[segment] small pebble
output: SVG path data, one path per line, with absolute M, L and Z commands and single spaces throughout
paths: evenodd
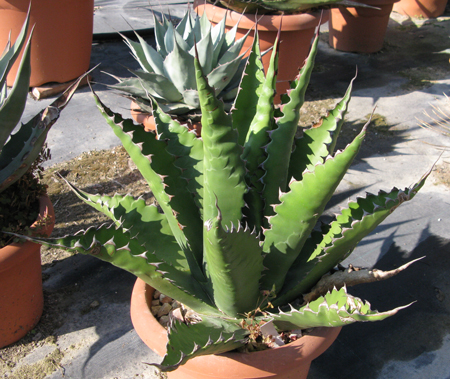
M 173 299 L 163 294 L 161 294 L 159 298 L 159 301 L 164 304 L 165 303 L 170 303 L 174 300 Z
M 159 311 L 161 307 L 162 309 L 162 307 L 158 305 L 156 306 L 152 306 L 151 311 L 153 315 L 153 316 L 157 316 L 157 315 Z
M 99 301 L 95 300 L 90 304 L 90 308 L 94 308 L 92 309 L 99 307 L 100 304 Z
M 177 302 L 179 301 L 174 300 L 172 303 L 172 308 L 175 309 L 176 309 L 181 307 L 181 303 Z
M 152 301 L 152 306 L 156 306 L 160 305 L 160 301 L 157 299 Z
M 160 316 L 167 315 L 169 313 L 172 308 L 172 306 L 168 303 L 164 303 L 160 308 L 157 313 L 157 317 L 162 317 Z
M 160 292 L 156 290 L 155 290 L 153 294 L 153 298 L 155 299 L 159 299 L 159 298 L 161 294 L 161 292 Z

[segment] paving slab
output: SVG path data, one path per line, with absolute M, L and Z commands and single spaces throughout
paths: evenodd
M 95 0 L 94 25 L 94 39 L 112 38 L 117 32 L 126 33 L 137 31 L 141 34 L 147 33 L 151 33 L 154 26 L 153 13 L 158 17 L 165 13 L 166 17 L 178 18 L 182 18 L 188 8 L 188 1 L 178 0 L 161 0 L 156 2 L 147 0 Z
M 450 291 L 450 189 L 432 177 L 414 200 L 401 206 L 392 216 L 359 245 L 348 262 L 361 266 L 391 269 L 415 258 L 426 257 L 396 277 L 386 281 L 352 289 L 351 293 L 370 300 L 375 309 L 384 310 L 414 302 L 409 308 L 382 322 L 347 326 L 329 350 L 313 362 L 308 379 L 443 379 L 450 378 Z M 326 25 L 322 30 L 323 35 L 309 91 L 311 98 L 341 97 L 358 68 L 358 73 L 343 134 L 344 140 L 361 128 L 376 105 L 375 113 L 383 118 L 386 128 L 369 130 L 364 146 L 327 210 L 331 215 L 350 199 L 381 189 L 388 191 L 394 186 L 407 187 L 414 183 L 439 159 L 438 164 L 448 168 L 450 138 L 420 128 L 417 119 L 423 117 L 423 110 L 431 111 L 433 106 L 446 107 L 444 92 L 448 92 L 450 83 L 448 48 L 450 44 L 450 12 L 438 19 L 413 23 L 393 13 L 383 50 L 376 54 L 353 54 L 332 50 L 326 42 Z M 159 362 L 159 357 L 142 343 L 132 327 L 129 315 L 129 301 L 134 279 L 132 275 L 90 257 L 76 255 L 45 269 L 44 287 L 47 291 L 62 292 L 67 311 L 61 315 L 62 325 L 56 332 L 56 346 L 64 352 L 61 368 L 46 378 L 100 379 L 159 378 L 159 374 L 143 362 Z M 85 151 L 108 148 L 119 145 L 119 141 L 98 113 L 89 90 L 85 88 L 77 93 L 49 134 L 48 141 L 53 157 L 51 164 L 70 159 Z M 137 68 L 123 42 L 109 37 L 97 40 L 93 44 L 91 66 L 102 64 L 93 74 L 95 89 L 106 104 L 115 110 L 129 116 L 129 101 L 118 96 L 100 83 L 112 84 L 114 80 L 102 71 L 121 76 L 127 75 L 127 68 Z M 144 1 L 104 1 L 95 2 L 105 8 L 96 11 L 97 20 L 108 13 L 107 5 L 111 4 L 111 13 L 118 17 L 117 9 L 132 9 L 131 4 L 140 4 L 143 19 L 149 15 Z M 29 99 L 24 120 L 53 99 L 37 102 Z M 114 29 L 122 27 L 117 18 L 112 23 Z M 135 20 L 134 28 L 145 28 Z M 179 5 L 171 3 L 170 12 Z M 42 354 L 52 349 L 47 346 Z M 151 33 L 147 37 L 152 44 Z

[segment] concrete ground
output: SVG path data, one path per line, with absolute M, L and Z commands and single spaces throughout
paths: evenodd
M 393 279 L 352 289 L 351 293 L 369 300 L 376 309 L 385 310 L 416 301 L 411 307 L 382 322 L 347 326 L 330 349 L 312 363 L 309 379 L 441 379 L 450 378 L 450 230 L 450 214 L 449 187 L 433 172 L 432 177 L 414 200 L 403 205 L 383 224 L 358 246 L 349 261 L 355 265 L 391 269 L 419 256 L 427 257 Z M 447 107 L 443 94 L 449 91 L 450 12 L 437 20 L 412 22 L 396 15 L 392 15 L 383 50 L 376 54 L 354 54 L 335 51 L 326 44 L 326 24 L 322 29 L 322 39 L 309 92 L 312 98 L 338 97 L 343 94 L 357 67 L 358 73 L 344 131 L 344 138 L 363 124 L 375 105 L 377 117 L 383 122 L 370 130 L 365 146 L 344 181 L 330 211 L 361 194 L 390 189 L 394 186 L 406 187 L 416 182 L 442 155 L 437 164 L 440 171 L 449 175 L 449 154 L 450 138 L 419 128 L 417 118 L 427 119 L 421 112 L 431 112 L 433 106 Z M 65 321 L 57 333 L 57 346 L 64 354 L 61 367 L 45 378 L 98 379 L 159 378 L 153 368 L 142 362 L 155 362 L 160 358 L 144 345 L 134 331 L 129 316 L 129 302 L 134 276 L 86 256 L 74 256 L 46 269 L 44 286 L 47 291 L 61 291 L 69 287 L 78 289 L 67 294 L 67 311 L 61 315 Z M 94 81 L 101 84 L 114 82 L 101 71 L 127 76 L 125 67 L 137 68 L 124 43 L 116 38 L 115 30 L 130 30 L 129 25 L 145 34 L 152 28 L 146 0 L 96 0 L 95 30 L 91 65 L 102 64 L 93 74 Z M 48 140 L 54 163 L 71 159 L 84 151 L 109 148 L 120 143 L 98 112 L 88 89 L 84 88 L 77 93 L 49 134 Z M 99 84 L 94 84 L 99 96 L 115 110 L 127 114 L 129 103 Z M 29 364 L 41 360 L 55 349 L 55 345 L 44 345 L 26 356 L 20 364 Z M 33 115 L 52 99 L 35 102 L 30 99 L 24 118 Z M 171 5 L 161 2 L 173 14 L 188 6 L 170 1 Z M 95 306 L 90 312 L 82 311 L 93 302 Z

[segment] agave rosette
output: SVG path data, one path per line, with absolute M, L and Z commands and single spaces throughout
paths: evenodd
M 133 55 L 140 65 L 140 70 L 130 70 L 136 77 L 124 78 L 115 77 L 119 83 L 110 87 L 126 93 L 140 106 L 141 110 L 148 113 L 152 113 L 151 98 L 157 101 L 160 108 L 166 113 L 196 120 L 200 118 L 200 105 L 194 66 L 195 44 L 198 53 L 198 57 L 210 85 L 214 88 L 216 96 L 226 103 L 226 108 L 230 109 L 236 95 L 245 64 L 241 51 L 248 34 L 235 41 L 238 24 L 227 32 L 225 28 L 225 18 L 214 27 L 204 14 L 201 18 L 188 12 L 176 26 L 163 15 L 161 22 L 155 17 L 155 30 L 156 50 L 136 33 L 137 42 L 123 36 Z
M 71 186 L 80 198 L 112 219 L 113 224 L 90 228 L 75 235 L 52 239 L 32 239 L 44 244 L 92 255 L 128 270 L 161 292 L 181 302 L 198 313 L 202 321 L 189 326 L 175 320 L 169 329 L 167 353 L 159 367 L 169 372 L 195 356 L 221 353 L 246 345 L 250 334 L 246 325 L 272 322 L 279 331 L 322 326 L 329 327 L 346 325 L 354 322 L 381 320 L 398 312 L 402 307 L 383 312 L 372 310 L 370 304 L 350 295 L 345 285 L 332 285 L 308 300 L 304 300 L 320 280 L 349 255 L 361 240 L 372 231 L 402 203 L 413 198 L 424 184 L 427 174 L 409 188 L 367 195 L 349 203 L 335 219 L 316 230 L 319 218 L 358 152 L 366 133 L 366 127 L 342 150 L 334 151 L 350 98 L 352 83 L 344 96 L 316 127 L 304 129 L 301 137 L 297 135 L 300 114 L 318 46 L 317 36 L 307 61 L 285 96 L 282 109 L 275 110 L 273 103 L 278 55 L 276 44 L 267 75 L 263 73 L 260 53 L 256 36 L 233 109 L 228 113 L 204 74 L 200 58 L 195 60 L 195 73 L 202 115 L 201 139 L 164 112 L 157 101 L 153 103 L 157 132 L 145 132 L 141 127 L 111 111 L 95 96 L 98 107 L 147 181 L 160 208 L 129 196 L 113 196 L 92 195 Z

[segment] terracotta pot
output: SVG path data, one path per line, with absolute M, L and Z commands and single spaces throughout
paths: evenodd
M 272 349 L 248 354 L 232 352 L 216 355 L 209 355 L 196 357 L 172 372 L 168 373 L 168 379 L 205 379 L 212 378 L 216 379 L 261 378 L 279 378 L 306 379 L 311 362 L 326 350 L 334 341 L 342 328 L 316 328 L 312 333 L 294 342 L 276 349 Z M 154 289 L 147 285 L 142 280 L 138 279 L 134 287 L 131 300 L 131 318 L 136 331 L 145 344 L 162 357 L 166 354 L 167 332 L 152 315 L 150 308 Z
M 366 0 L 361 2 L 365 4 L 380 8 L 380 10 L 360 7 L 354 8 L 340 7 L 331 9 L 329 24 L 329 42 L 330 46 L 338 50 L 350 52 L 369 53 L 374 53 L 382 49 L 391 11 L 393 7 L 393 3 L 399 0 Z
M 400 0 L 398 3 L 394 4 L 393 10 L 398 13 L 408 16 L 411 18 L 435 18 L 441 16 L 444 12 L 447 4 L 447 0 Z
M 40 86 L 45 83 L 52 82 L 63 83 L 75 79 L 87 71 L 89 67 L 93 32 L 93 14 L 94 0 L 33 0 L 31 6 L 30 27 L 36 24 L 32 40 L 31 55 L 31 70 L 30 87 Z M 1 51 L 6 45 L 8 37 L 11 30 L 11 41 L 15 41 L 21 29 L 27 14 L 30 0 L 0 0 L 0 45 Z M 20 60 L 18 59 L 9 74 L 6 83 L 11 87 L 14 82 Z
M 30 242 L 23 243 L 13 243 L 0 249 L 0 348 L 17 341 L 30 331 L 38 322 L 42 314 L 44 301 L 42 291 L 42 282 L 40 245 Z M 36 228 L 36 234 L 49 236 L 55 224 L 55 215 L 52 204 L 48 196 L 41 196 L 39 203 L 40 207 L 38 221 L 32 225 Z M 46 220 L 45 225 L 37 225 L 39 220 Z
M 289 87 L 289 81 L 292 81 L 297 75 L 309 53 L 311 42 L 316 29 L 319 25 L 321 14 L 320 12 L 296 14 L 294 15 L 263 15 L 243 14 L 207 3 L 201 0 L 194 0 L 194 10 L 201 16 L 205 11 L 208 18 L 213 24 L 217 24 L 226 16 L 226 27 L 228 31 L 239 21 L 239 26 L 236 39 L 240 38 L 255 27 L 255 20 L 258 19 L 258 30 L 260 41 L 260 47 L 262 52 L 272 47 L 277 35 L 279 29 L 281 24 L 280 45 L 277 90 L 277 94 L 284 94 Z M 247 51 L 252 46 L 254 33 L 252 30 L 241 52 Z M 271 54 L 269 51 L 262 59 L 265 70 L 268 68 Z M 322 24 L 328 20 L 328 11 L 323 11 Z
M 133 100 L 131 103 L 130 112 L 133 119 L 138 123 L 143 125 L 146 131 L 152 131 L 156 130 L 156 124 L 154 118 L 151 114 L 139 111 L 140 107 Z M 196 130 L 197 136 L 201 136 L 201 122 L 185 122 L 179 121 L 180 123 L 185 125 L 191 130 Z

